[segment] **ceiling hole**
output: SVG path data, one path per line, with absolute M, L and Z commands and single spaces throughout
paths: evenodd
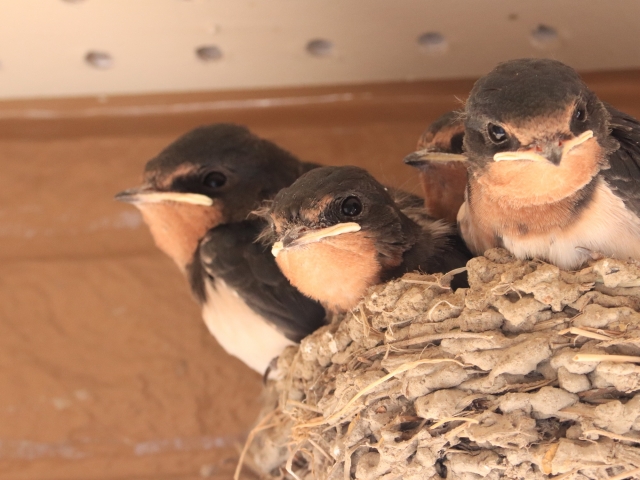
M 107 52 L 99 51 L 89 51 L 85 56 L 85 61 L 93 67 L 100 69 L 107 69 L 113 67 L 113 59 L 111 55 Z
M 223 56 L 222 50 L 218 46 L 214 45 L 205 45 L 207 46 L 202 46 L 196 49 L 195 53 L 198 58 L 203 61 L 215 61 L 220 60 Z
M 438 32 L 428 32 L 423 34 L 418 37 L 417 42 L 421 49 L 427 53 L 432 54 L 437 54 L 444 53 L 448 48 L 448 42 L 442 34 Z
M 306 49 L 308 53 L 314 56 L 321 57 L 328 56 L 333 53 L 334 45 L 331 41 L 324 39 L 315 39 L 308 42 L 306 46 Z
M 552 46 L 556 44 L 559 40 L 558 31 L 554 28 L 544 24 L 540 24 L 531 32 L 531 41 L 534 46 L 540 48 L 544 48 Z

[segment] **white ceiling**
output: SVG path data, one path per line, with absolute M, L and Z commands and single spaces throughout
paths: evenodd
M 163 92 L 352 83 L 478 76 L 503 59 L 527 56 L 552 56 L 583 70 L 640 68 L 640 0 L 207 0 L 0 0 L 0 98 L 18 98 Z M 320 56 L 310 54 L 306 47 L 312 40 L 327 40 L 332 46 L 319 42 Z M 425 33 L 428 42 L 441 36 L 445 42 L 426 47 L 417 41 Z M 205 46 L 203 54 L 214 58 L 202 61 L 195 52 Z M 85 57 L 92 51 L 94 63 L 105 68 L 89 65 Z

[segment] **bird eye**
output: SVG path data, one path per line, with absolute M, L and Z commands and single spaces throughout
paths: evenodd
M 354 196 L 350 196 L 343 201 L 341 205 L 341 211 L 345 216 L 354 217 L 358 215 L 362 212 L 362 203 L 358 198 Z
M 204 179 L 204 185 L 213 188 L 217 188 L 221 187 L 226 184 L 227 179 L 225 175 L 219 172 L 209 172 Z
M 450 145 L 451 153 L 461 154 L 463 153 L 463 149 L 464 133 L 462 132 L 455 135 L 451 138 Z
M 488 133 L 489 137 L 493 143 L 497 144 L 501 144 L 507 140 L 507 134 L 503 127 L 495 124 L 490 123 L 488 126 Z
M 586 111 L 584 107 L 580 106 L 576 108 L 576 109 L 573 116 L 577 121 L 584 122 L 586 119 Z

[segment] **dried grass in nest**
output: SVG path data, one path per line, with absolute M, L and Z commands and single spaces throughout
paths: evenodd
M 620 479 L 640 475 L 640 394 L 640 324 L 640 269 L 636 263 L 607 259 L 596 260 L 580 272 L 566 272 L 542 262 L 516 260 L 507 252 L 498 248 L 468 262 L 470 288 L 452 292 L 445 277 L 412 274 L 372 289 L 358 308 L 285 351 L 277 365 L 283 379 L 268 385 L 274 403 L 268 405 L 247 452 L 247 460 L 267 478 L 322 479 L 457 479 L 502 478 L 525 479 Z

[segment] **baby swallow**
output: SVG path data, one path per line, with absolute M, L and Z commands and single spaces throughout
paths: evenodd
M 323 167 L 310 171 L 276 196 L 267 213 L 271 221 L 271 228 L 264 235 L 274 241 L 272 251 L 280 268 L 294 286 L 332 311 L 344 311 L 356 306 L 369 287 L 415 270 L 429 273 L 450 271 L 465 265 L 470 256 L 462 241 L 445 222 L 429 218 L 421 207 L 422 199 L 405 194 L 399 204 L 395 202 L 390 192 L 363 169 L 351 166 L 339 167 Z M 392 194 L 398 198 L 398 192 Z
M 440 218 L 452 223 L 456 222 L 458 212 L 464 201 L 464 194 L 467 182 L 467 165 L 466 158 L 463 154 L 464 123 L 461 112 L 453 111 L 445 114 L 431 124 L 419 139 L 416 152 L 409 155 L 404 159 L 406 164 L 417 167 L 425 198 L 424 207 L 428 214 L 434 218 Z
M 545 59 L 521 59 L 503 63 L 475 83 L 466 106 L 464 149 L 469 159 L 470 171 L 465 203 L 460 210 L 458 219 L 462 234 L 471 250 L 478 254 L 496 246 L 504 246 L 520 258 L 538 257 L 567 269 L 578 268 L 593 251 L 623 259 L 640 257 L 640 125 L 637 120 L 600 101 L 573 69 L 557 61 Z
M 186 275 L 194 295 L 201 305 L 205 324 L 227 352 L 239 358 L 256 371 L 263 373 L 272 359 L 280 354 L 284 347 L 300 340 L 324 323 L 325 313 L 322 307 L 296 290 L 280 272 L 268 248 L 254 242 L 265 225 L 265 221 L 257 217 L 248 218 L 249 214 L 262 201 L 273 197 L 278 191 L 294 182 L 299 175 L 317 166 L 301 162 L 289 153 L 270 142 L 259 138 L 243 127 L 229 124 L 216 124 L 197 128 L 184 135 L 147 163 L 142 186 L 119 193 L 116 199 L 134 204 L 140 211 L 158 247 L 171 258 Z

